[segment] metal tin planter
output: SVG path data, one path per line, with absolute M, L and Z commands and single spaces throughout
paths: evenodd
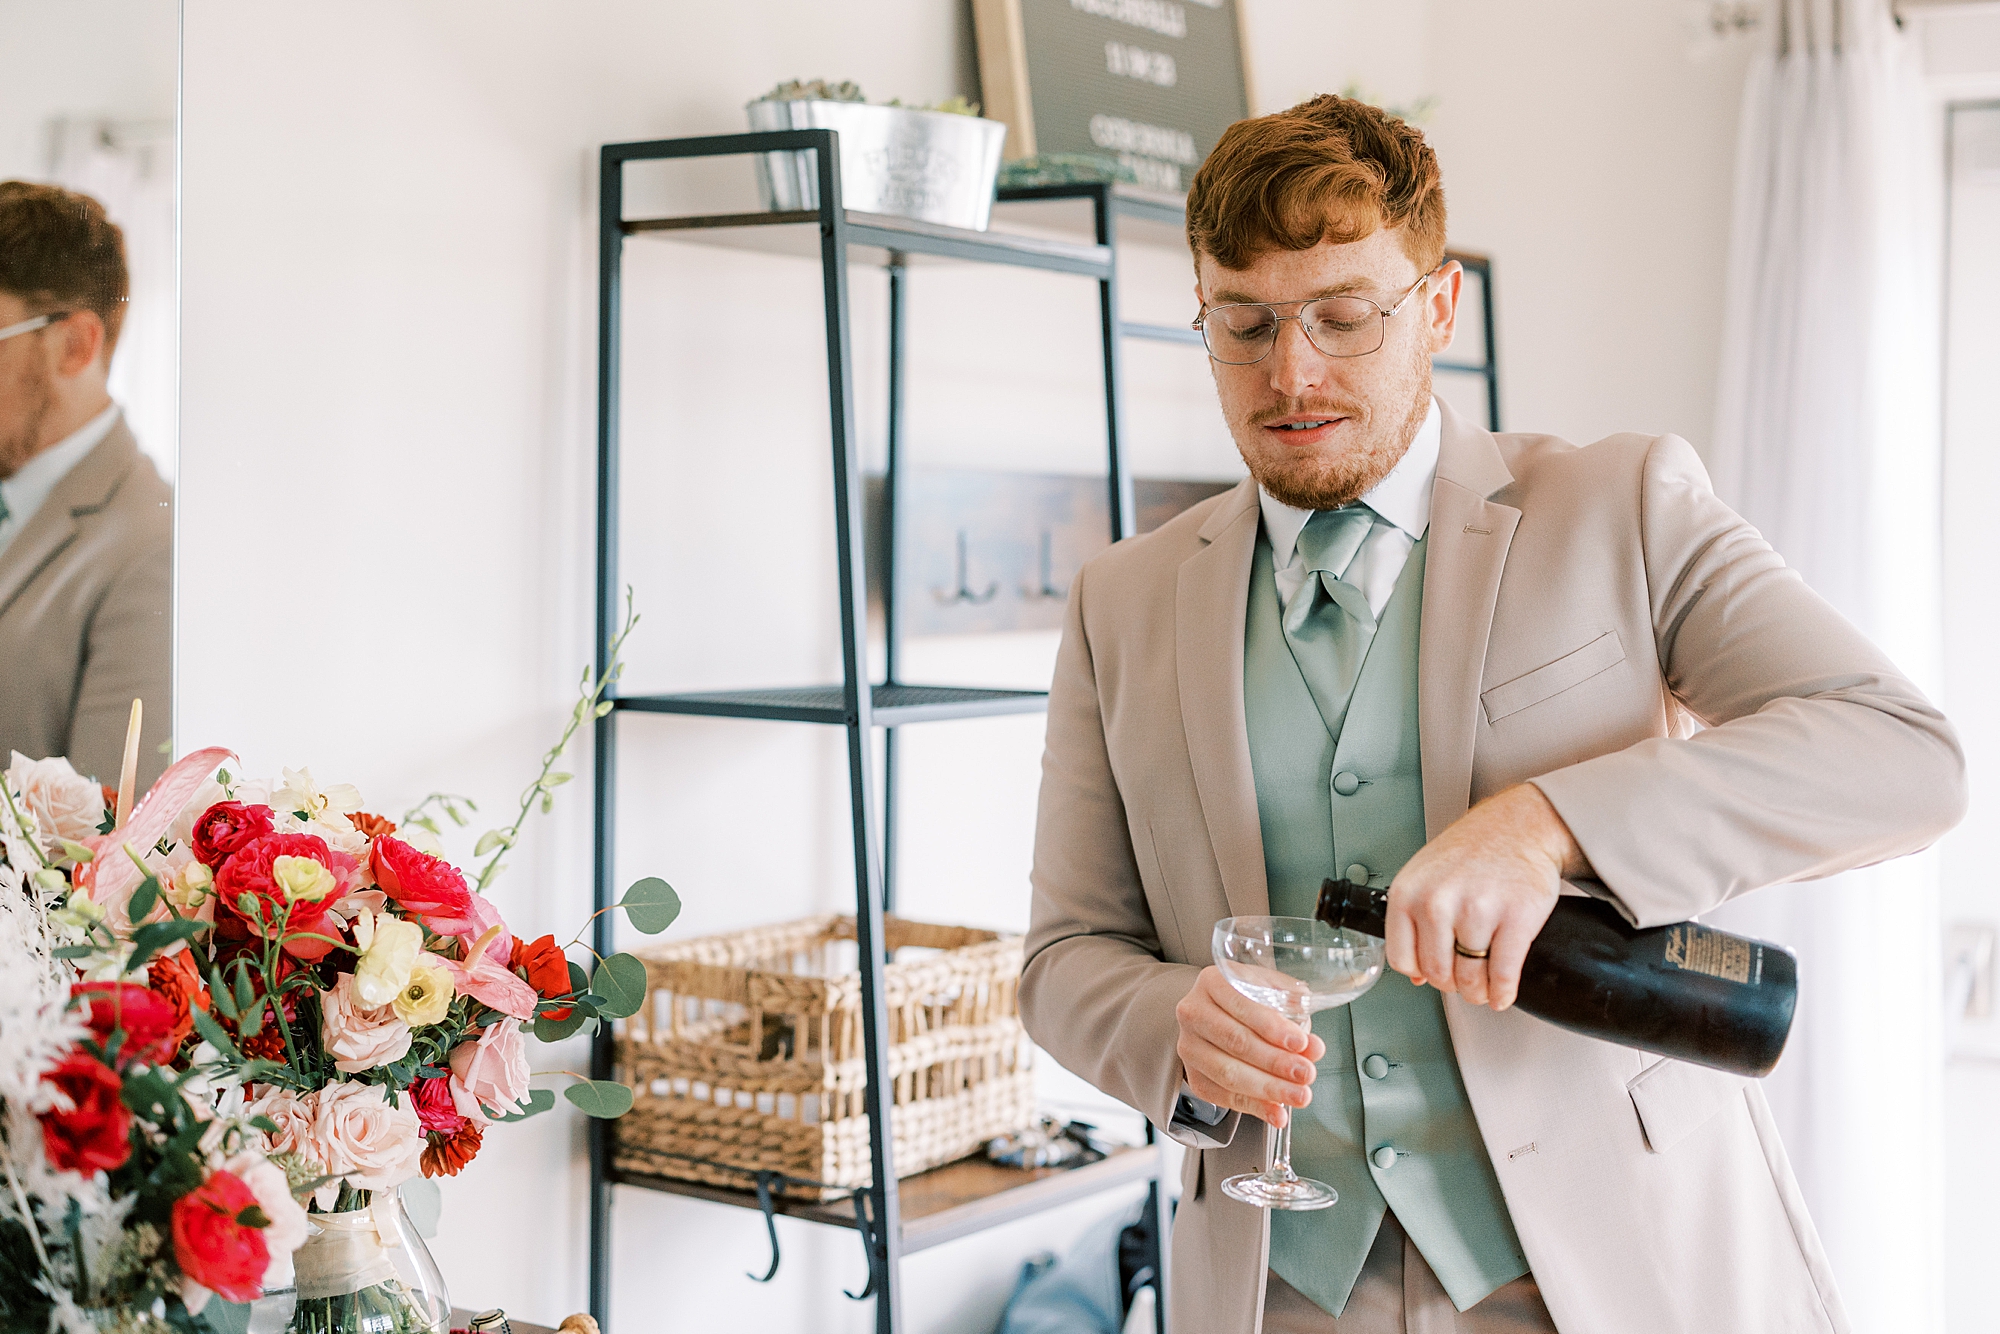
M 746 107 L 751 130 L 830 129 L 839 132 L 843 201 L 849 209 L 901 216 L 965 229 L 984 230 L 988 227 L 1006 126 L 1001 122 L 969 116 L 853 102 L 804 101 L 754 101 Z M 778 211 L 813 210 L 819 205 L 813 153 L 807 152 L 766 153 L 757 158 L 758 179 L 767 207 Z

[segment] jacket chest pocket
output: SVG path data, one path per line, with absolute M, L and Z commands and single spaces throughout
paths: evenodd
M 1669 1059 L 1658 1060 L 1628 1082 L 1627 1088 L 1637 1113 L 1648 1151 L 1664 1154 L 1724 1109 L 1733 1100 L 1741 1103 L 1744 1079 Z
M 1622 663 L 1626 656 L 1616 631 L 1607 631 L 1592 641 L 1542 666 L 1483 692 L 1480 698 L 1488 725 L 1542 702 Z

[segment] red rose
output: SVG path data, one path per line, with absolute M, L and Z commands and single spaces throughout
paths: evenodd
M 100 1046 L 108 1049 L 113 1033 L 122 1029 L 124 1037 L 115 1058 L 119 1067 L 134 1061 L 162 1063 L 172 1059 L 186 1030 L 176 1034 L 178 1018 L 172 1001 L 141 985 L 115 982 L 89 982 L 72 985 L 71 996 L 84 1002 L 80 1012 Z
M 266 805 L 247 805 L 233 801 L 223 801 L 210 806 L 195 823 L 192 834 L 192 849 L 197 859 L 212 870 L 218 869 L 227 858 L 250 842 L 273 831 L 273 811 Z
M 172 955 L 156 959 L 148 965 L 147 976 L 151 989 L 174 1007 L 175 1022 L 171 1034 L 171 1052 L 175 1052 L 193 1030 L 192 1012 L 196 1009 L 207 1011 L 210 1006 L 209 994 L 194 963 L 191 950 L 182 950 Z
M 559 999 L 571 995 L 572 987 L 566 956 L 550 934 L 529 943 L 515 937 L 508 966 L 524 979 L 544 999 Z M 561 1021 L 570 1017 L 573 1007 L 565 1006 L 542 1013 L 552 1021 Z
M 435 1077 L 416 1081 L 410 1087 L 410 1095 L 422 1130 L 428 1134 L 453 1135 L 467 1122 L 467 1118 L 458 1112 L 450 1091 L 448 1077 Z
M 433 933 L 444 937 L 477 934 L 472 917 L 472 892 L 459 871 L 444 860 L 428 855 L 400 840 L 384 835 L 373 839 L 369 865 L 378 886 Z
M 40 1114 L 47 1158 L 55 1168 L 86 1173 L 115 1170 L 130 1157 L 131 1112 L 122 1104 L 122 1082 L 118 1074 L 79 1048 L 41 1078 L 67 1096 L 71 1105 L 68 1110 L 54 1109 Z
M 242 919 L 254 933 L 268 938 L 272 929 L 283 922 L 282 950 L 308 962 L 320 959 L 334 947 L 328 940 L 301 938 L 307 936 L 335 936 L 338 930 L 326 921 L 328 908 L 341 897 L 357 864 L 347 855 L 330 849 L 320 837 L 303 834 L 271 833 L 255 839 L 232 853 L 215 876 L 219 910 Z M 283 856 L 316 862 L 328 871 L 331 878 L 320 892 L 310 897 L 292 897 L 275 879 L 275 863 Z M 258 904 L 258 913 L 245 912 L 240 901 L 248 893 Z
M 237 1220 L 244 1210 L 259 1203 L 249 1185 L 227 1170 L 216 1170 L 201 1186 L 173 1204 L 171 1227 L 176 1258 L 184 1274 L 229 1302 L 248 1303 L 262 1296 L 262 1279 L 269 1265 L 268 1249 L 260 1227 L 247 1226 Z

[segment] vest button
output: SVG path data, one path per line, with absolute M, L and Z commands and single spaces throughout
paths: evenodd
M 1378 1053 L 1367 1056 L 1362 1064 L 1362 1072 L 1372 1079 L 1382 1079 L 1386 1076 L 1390 1068 L 1390 1064 L 1384 1055 Z
M 1365 886 L 1368 882 L 1370 875 L 1369 867 L 1358 862 L 1347 866 L 1344 877 L 1353 884 Z
M 1379 1170 L 1386 1171 L 1393 1167 L 1397 1158 L 1397 1152 L 1393 1147 L 1385 1145 L 1375 1150 L 1371 1157 L 1374 1166 Z
M 1360 781 L 1356 775 L 1350 772 L 1343 771 L 1333 776 L 1332 783 L 1333 790 L 1340 796 L 1349 796 L 1355 793 L 1360 785 Z

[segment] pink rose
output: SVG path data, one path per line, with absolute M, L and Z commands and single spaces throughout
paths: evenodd
M 322 1020 L 321 1029 L 324 1049 L 335 1058 L 335 1068 L 346 1073 L 356 1073 L 397 1062 L 410 1051 L 412 1031 L 389 1004 L 373 1007 L 362 1006 L 352 993 L 353 975 L 340 973 L 332 990 L 319 993 Z
M 255 1096 L 244 1109 L 245 1120 L 261 1115 L 276 1123 L 277 1130 L 267 1135 L 269 1150 L 273 1153 L 294 1153 L 310 1159 L 324 1170 L 327 1165 L 316 1156 L 310 1144 L 313 1107 L 304 1097 L 290 1090 L 273 1086 L 251 1086 Z
M 503 1019 L 484 1028 L 476 1041 L 461 1042 L 450 1054 L 450 1087 L 454 1103 L 461 1114 L 473 1119 L 497 1119 L 497 1115 L 517 1114 L 523 1110 L 521 1103 L 528 1091 L 530 1073 L 525 1053 L 525 1043 L 517 1023 Z
M 399 1106 L 381 1086 L 342 1081 L 328 1085 L 306 1097 L 313 1114 L 303 1151 L 353 1188 L 372 1191 L 390 1190 L 418 1174 L 425 1141 L 414 1109 L 405 1098 Z M 314 1195 L 322 1209 L 330 1208 L 338 1200 L 338 1180 L 322 1186 Z
M 60 757 L 33 760 L 13 751 L 5 780 L 22 799 L 28 813 L 37 823 L 44 847 L 55 849 L 60 838 L 80 842 L 96 835 L 105 813 L 103 790 L 95 781 L 77 774 L 68 759 Z

